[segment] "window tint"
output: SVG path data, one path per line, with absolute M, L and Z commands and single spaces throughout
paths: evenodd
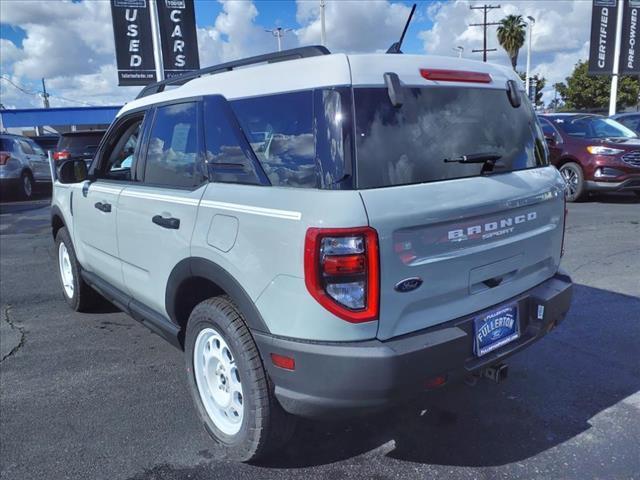
M 228 105 L 222 97 L 208 97 L 204 103 L 205 157 L 210 176 L 214 181 L 221 182 L 252 184 L 261 184 L 260 178 L 257 172 L 248 146 L 236 124 Z
M 32 149 L 36 155 L 40 155 L 43 156 L 47 155 L 45 153 L 39 145 L 32 141 L 30 142 L 29 142 Z
M 549 122 L 544 119 L 540 118 L 539 120 L 544 134 L 546 135 L 544 136 L 556 137 L 556 133 L 554 128 L 553 127 Z
M 66 150 L 73 154 L 95 153 L 100 142 L 105 132 L 103 131 L 97 131 L 93 132 L 71 133 L 62 135 L 59 140 L 57 150 Z
M 146 160 L 144 179 L 145 183 L 179 187 L 193 187 L 202 182 L 203 174 L 198 153 L 197 110 L 197 103 L 182 103 L 157 108 L 155 119 L 149 138 Z
M 19 143 L 24 154 L 32 154 L 36 153 L 34 151 L 29 143 L 23 140 L 18 140 Z
M 611 119 L 602 117 L 592 116 L 557 118 L 553 121 L 570 136 L 582 138 L 636 138 L 637 136 L 633 131 L 621 124 Z
M 132 123 L 125 125 L 114 134 L 118 139 L 113 149 L 109 155 L 108 161 L 102 168 L 103 173 L 102 178 L 117 180 L 132 180 L 132 166 L 134 165 L 139 146 L 141 132 L 142 118 L 134 120 Z
M 637 132 L 640 132 L 640 115 L 629 115 L 631 116 L 627 116 L 617 119 L 617 121 L 621 123 L 628 128 L 629 128 Z
M 446 159 L 457 159 L 463 156 L 483 153 L 500 155 L 492 172 L 499 173 L 547 165 L 547 148 L 541 129 L 528 101 L 515 109 L 510 103 L 504 89 L 443 87 L 405 88 L 404 103 L 400 108 L 393 106 L 386 88 L 354 88 L 354 98 L 356 113 L 356 140 L 358 187 L 367 188 L 437 181 L 481 175 L 482 164 L 468 164 L 444 161 Z
M 314 188 L 318 186 L 316 171 L 313 126 L 313 100 L 311 91 L 272 95 L 233 101 L 231 105 L 255 154 L 273 186 L 308 187 Z

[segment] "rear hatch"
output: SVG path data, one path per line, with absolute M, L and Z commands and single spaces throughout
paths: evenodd
M 92 159 L 105 132 L 103 131 L 88 131 L 86 132 L 72 132 L 61 135 L 58 143 L 57 150 L 61 152 L 65 151 L 69 153 L 69 158 L 79 159 L 83 159 L 87 160 Z
M 387 88 L 354 88 L 356 119 L 357 183 L 371 224 L 379 234 L 381 273 L 381 299 L 378 338 L 386 339 L 432 326 L 500 304 L 553 276 L 559 266 L 564 222 L 564 186 L 555 168 L 548 166 L 546 145 L 532 108 L 525 100 L 518 108 L 511 105 L 505 88 L 474 88 L 458 84 L 403 89 L 403 106 L 392 106 Z M 489 164 L 456 162 L 479 154 L 493 159 Z

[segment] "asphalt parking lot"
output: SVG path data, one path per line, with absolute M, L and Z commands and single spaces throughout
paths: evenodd
M 5 479 L 234 479 L 253 478 L 348 479 L 444 478 L 451 479 L 499 478 L 610 479 L 640 479 L 640 199 L 620 195 L 594 198 L 590 202 L 570 205 L 563 266 L 572 274 L 575 284 L 574 302 L 569 317 L 545 339 L 510 360 L 509 380 L 498 385 L 483 381 L 475 387 L 459 386 L 434 392 L 419 405 L 401 408 L 366 419 L 328 423 L 301 422 L 292 442 L 276 456 L 258 465 L 233 464 L 220 459 L 220 454 L 197 420 L 186 386 L 182 354 L 130 318 L 108 307 L 92 314 L 71 313 L 61 297 L 48 226 L 47 200 L 0 206 L 0 478 Z

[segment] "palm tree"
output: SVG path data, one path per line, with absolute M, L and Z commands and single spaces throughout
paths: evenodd
M 521 15 L 508 15 L 500 21 L 500 24 L 497 29 L 497 36 L 499 44 L 501 45 L 510 57 L 513 69 L 516 70 L 517 60 L 520 48 L 524 45 L 526 24 Z

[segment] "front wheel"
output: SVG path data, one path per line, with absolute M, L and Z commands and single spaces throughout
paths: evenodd
M 566 191 L 566 200 L 569 202 L 575 202 L 580 200 L 584 197 L 585 193 L 584 176 L 581 168 L 577 163 L 569 162 L 560 167 L 560 172 L 565 182 L 567 190 Z
M 26 200 L 32 199 L 34 187 L 34 182 L 32 174 L 28 171 L 24 171 L 21 175 L 20 184 L 19 189 L 20 197 Z
M 196 306 L 189 317 L 185 340 L 186 366 L 191 393 L 205 428 L 215 441 L 224 447 L 227 458 L 239 461 L 250 461 L 266 455 L 286 442 L 293 431 L 293 418 L 282 410 L 273 393 L 273 388 L 266 374 L 257 348 L 239 310 L 227 295 L 206 300 Z
M 99 294 L 88 285 L 80 276 L 80 269 L 70 237 L 66 227 L 63 227 L 57 232 L 55 241 L 56 247 L 56 255 L 60 280 L 65 300 L 72 309 L 76 311 L 86 311 L 93 307 L 99 302 L 100 298 Z

